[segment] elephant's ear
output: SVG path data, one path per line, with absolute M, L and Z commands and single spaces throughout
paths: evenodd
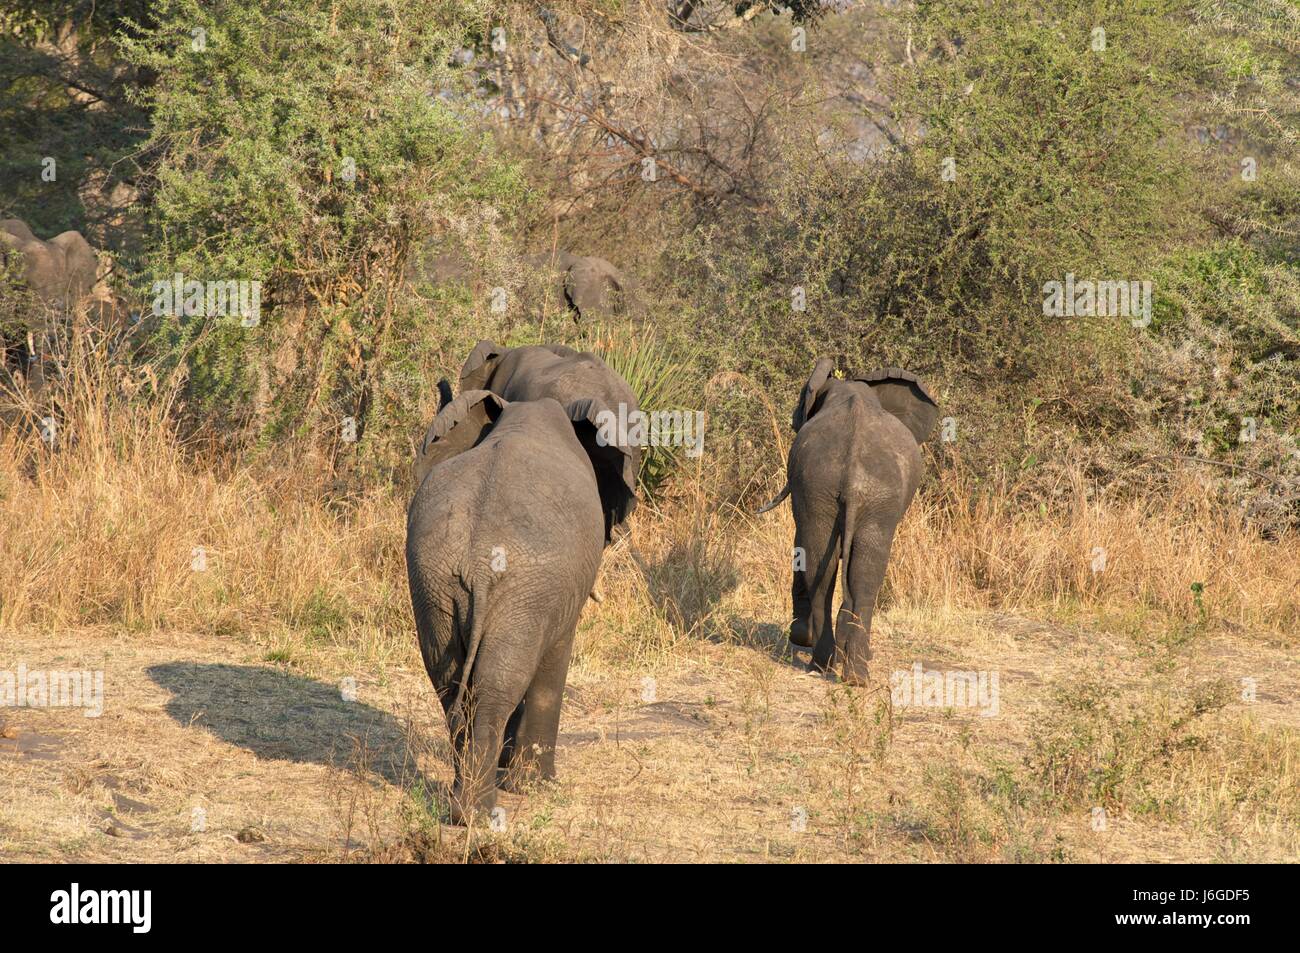
M 475 390 L 463 392 L 440 410 L 434 419 L 419 446 L 413 468 L 414 485 L 418 489 L 431 469 L 437 465 L 475 446 L 490 429 L 508 402 L 488 391 Z
M 636 505 L 636 490 L 640 459 L 640 447 L 619 439 L 617 417 L 602 401 L 594 398 L 583 398 L 570 403 L 566 410 L 574 426 L 575 433 L 591 461 L 595 472 L 605 518 L 606 544 L 612 540 L 614 529 L 628 519 Z
M 792 417 L 792 428 L 797 432 L 801 427 L 815 412 L 834 368 L 833 362 L 828 358 L 822 358 L 817 361 L 809 378 L 802 389 Z
M 877 370 L 856 379 L 868 384 L 884 409 L 899 419 L 911 432 L 918 444 L 923 443 L 932 431 L 939 414 L 937 403 L 916 375 L 901 368 L 890 367 Z
M 459 390 L 466 391 L 484 389 L 498 361 L 506 350 L 490 340 L 485 339 L 479 341 L 473 349 L 463 365 L 459 379 Z

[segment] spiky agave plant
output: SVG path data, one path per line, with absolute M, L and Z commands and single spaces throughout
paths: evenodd
M 665 345 L 654 330 L 618 325 L 596 325 L 590 329 L 588 346 L 628 383 L 636 395 L 642 411 L 693 411 L 698 408 L 698 389 L 694 387 L 688 357 Z M 679 440 L 661 439 L 659 445 L 644 447 L 639 478 L 640 488 L 647 498 L 655 497 L 676 465 L 683 450 Z

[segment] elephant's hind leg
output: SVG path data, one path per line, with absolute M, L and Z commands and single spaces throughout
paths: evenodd
M 521 702 L 516 708 L 508 720 L 504 735 L 503 743 L 498 762 L 498 786 L 503 788 L 501 772 L 505 771 L 513 760 L 515 755 L 519 725 L 522 719 L 525 703 Z
M 531 780 L 552 780 L 556 777 L 555 754 L 563 696 L 572 650 L 572 634 L 551 647 L 543 658 L 526 695 L 513 753 L 502 787 L 513 792 Z
M 499 691 L 475 691 L 472 687 L 468 705 L 467 729 L 452 794 L 451 815 L 452 824 L 466 824 L 476 815 L 490 813 L 496 802 L 496 772 L 507 723 L 518 704 L 518 700 L 510 698 Z
M 795 569 L 792 574 L 792 598 L 793 618 L 789 627 L 789 641 L 798 647 L 810 648 L 815 644 L 811 634 L 811 620 L 812 604 L 806 583 L 805 572 L 800 569 Z
M 895 527 L 872 522 L 858 527 L 850 552 L 849 563 L 845 570 L 845 584 L 842 603 L 836 620 L 835 641 L 843 660 L 843 680 L 850 684 L 866 684 L 870 654 L 869 639 L 875 603 L 884 580 Z
M 813 671 L 827 671 L 834 664 L 835 648 L 832 613 L 838 571 L 840 530 L 838 516 L 832 510 L 830 515 L 809 513 L 797 523 L 796 544 L 802 548 L 808 566 L 804 574 L 809 603 L 809 624 L 808 641 L 814 647 L 810 667 Z

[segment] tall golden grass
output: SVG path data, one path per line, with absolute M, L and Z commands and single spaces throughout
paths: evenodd
M 32 425 L 9 425 L 0 440 L 0 627 L 118 624 L 131 628 L 178 628 L 197 631 L 243 630 L 275 623 L 329 626 L 344 619 L 352 627 L 382 625 L 405 601 L 402 503 L 389 491 L 366 494 L 340 505 L 330 502 L 322 469 L 305 455 L 269 466 L 229 461 L 179 435 L 166 395 L 127 397 L 137 383 L 120 378 L 95 353 L 83 353 L 58 398 L 58 429 L 51 447 Z
M 1215 620 L 1281 635 L 1294 635 L 1300 621 L 1300 541 L 1294 533 L 1270 541 L 1255 531 L 1237 508 L 1220 503 L 1213 488 L 1189 469 L 1174 474 L 1155 494 L 1114 499 L 1088 482 L 1077 467 L 1065 473 L 1066 490 L 1053 505 L 1024 505 L 1004 486 L 977 488 L 971 479 L 951 470 L 940 474 L 936 489 L 919 495 L 901 527 L 891 557 L 889 590 L 897 602 L 915 607 L 946 606 L 1024 610 L 1051 607 L 1157 612 L 1174 621 L 1192 624 Z
M 88 344 L 58 397 L 60 425 L 52 448 L 12 408 L 0 444 L 0 627 L 118 625 L 133 629 L 243 631 L 273 626 L 304 627 L 344 638 L 408 637 L 410 627 L 403 557 L 405 488 L 373 488 L 342 501 L 332 498 L 324 469 L 304 452 L 254 464 L 228 458 L 180 437 L 166 393 L 141 396 L 141 380 L 131 380 Z M 1175 479 L 1164 493 L 1143 498 L 1110 499 L 1076 470 L 1068 474 L 1068 491 L 1049 505 L 1023 505 L 1004 485 L 980 486 L 957 470 L 945 470 L 918 496 L 899 531 L 891 559 L 886 599 L 908 607 L 1154 611 L 1180 623 L 1222 620 L 1256 631 L 1292 636 L 1300 619 L 1300 539 L 1264 539 L 1189 472 Z M 789 608 L 786 592 L 792 525 L 787 511 L 759 519 L 717 497 L 725 461 L 684 466 L 668 499 L 639 511 L 634 535 L 647 556 L 607 558 L 609 588 L 631 573 L 641 577 L 642 599 L 616 601 L 601 611 L 626 614 L 640 604 L 685 635 L 725 590 L 750 574 L 772 598 L 766 620 L 783 625 Z M 663 638 L 663 629 L 626 618 L 616 626 L 633 638 Z M 653 560 L 653 585 L 647 585 L 645 559 Z

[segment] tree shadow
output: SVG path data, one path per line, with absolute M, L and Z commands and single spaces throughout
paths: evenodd
M 667 619 L 682 632 L 707 631 L 708 627 L 702 624 L 709 620 L 718 604 L 739 584 L 739 573 L 730 553 L 709 546 L 707 541 L 698 540 L 687 543 L 678 542 L 657 562 L 649 563 L 638 553 L 633 556 L 655 605 L 662 607 Z
M 339 687 L 271 668 L 214 663 L 175 662 L 151 666 L 146 673 L 173 696 L 164 708 L 173 719 L 185 727 L 202 727 L 224 742 L 251 751 L 258 759 L 313 763 L 375 775 L 401 788 L 419 788 L 445 799 L 446 785 L 422 774 L 409 727 L 390 713 L 357 701 L 345 701 Z
M 812 650 L 794 645 L 788 640 L 789 623 L 779 624 L 737 615 L 731 615 L 718 622 L 720 633 L 724 640 L 766 654 L 775 662 L 802 672 L 807 670 Z

